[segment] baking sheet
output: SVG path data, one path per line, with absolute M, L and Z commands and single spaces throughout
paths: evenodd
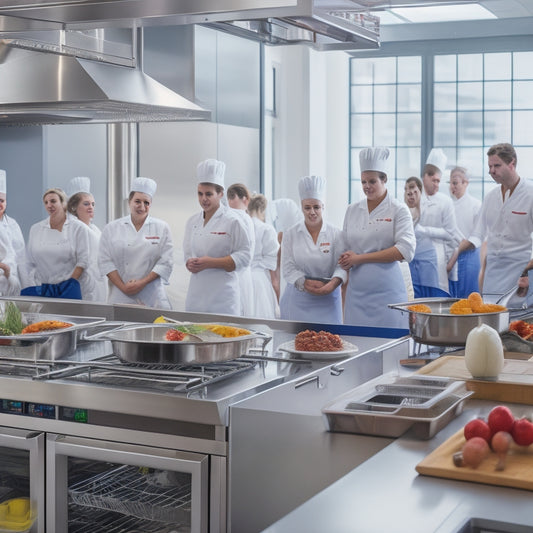
M 325 351 L 320 352 L 316 351 L 301 351 L 295 349 L 295 340 L 290 340 L 278 346 L 278 351 L 285 351 L 293 355 L 308 359 L 341 359 L 358 351 L 358 347 L 346 341 L 342 340 L 343 346 L 343 350 L 333 351 Z
M 508 455 L 505 470 L 496 472 L 497 455 L 493 452 L 475 469 L 468 467 L 456 467 L 453 463 L 453 454 L 460 451 L 465 441 L 463 429 L 461 429 L 432 452 L 416 466 L 416 471 L 422 475 L 510 487 L 528 490 L 533 490 L 533 453 L 530 447 L 519 447 L 513 444 Z

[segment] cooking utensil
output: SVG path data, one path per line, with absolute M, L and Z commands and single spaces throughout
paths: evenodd
M 259 342 L 263 349 L 272 337 L 262 332 L 254 331 L 249 335 L 228 338 L 220 337 L 216 339 L 180 341 L 168 341 L 164 338 L 169 328 L 169 324 L 134 324 L 89 337 L 88 340 L 106 340 L 111 341 L 115 355 L 124 363 L 180 364 L 206 364 L 234 359 L 246 353 Z
M 0 336 L 0 357 L 53 360 L 59 359 L 70 356 L 76 349 L 78 340 L 83 339 L 91 328 L 105 322 L 105 318 L 31 313 L 22 312 L 22 319 L 25 324 L 29 324 L 45 320 L 57 320 L 73 324 L 66 328 L 30 334 L 23 334 L 8 336 Z
M 500 333 L 508 328 L 509 322 L 509 311 L 501 311 L 490 313 L 476 313 L 465 315 L 450 314 L 450 306 L 459 299 L 456 298 L 433 298 L 429 299 L 416 299 L 410 302 L 395 304 L 389 304 L 390 308 L 409 313 L 409 331 L 414 340 L 422 344 L 438 346 L 465 346 L 467 334 L 475 327 L 485 323 Z M 409 310 L 408 307 L 416 304 L 424 304 L 430 307 L 431 312 L 421 312 Z

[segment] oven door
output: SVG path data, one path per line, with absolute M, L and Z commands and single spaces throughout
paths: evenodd
M 47 434 L 46 453 L 47 531 L 57 533 L 106 533 L 112 531 L 175 533 L 187 531 L 205 533 L 208 529 L 208 477 L 209 459 L 207 455 L 136 445 L 53 434 Z
M 45 529 L 45 486 L 44 475 L 45 461 L 44 457 L 45 435 L 41 433 L 5 427 L 0 427 L 0 531 L 8 531 L 13 528 L 17 531 L 30 531 L 34 533 L 43 533 Z

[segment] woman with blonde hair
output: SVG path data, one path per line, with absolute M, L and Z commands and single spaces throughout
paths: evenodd
M 94 281 L 87 272 L 90 261 L 89 254 L 89 231 L 85 224 L 73 217 L 67 216 L 67 197 L 63 190 L 58 188 L 50 188 L 43 194 L 43 203 L 49 216 L 31 227 L 26 252 L 28 278 L 31 286 L 23 290 L 20 294 L 29 295 L 82 299 L 94 289 Z

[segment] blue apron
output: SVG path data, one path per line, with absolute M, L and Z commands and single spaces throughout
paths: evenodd
M 317 295 L 298 290 L 293 284 L 287 284 L 280 301 L 280 318 L 287 320 L 294 320 L 315 323 L 342 324 L 342 299 L 340 286 L 336 288 L 333 292 L 327 295 Z
M 407 291 L 399 263 L 395 262 L 392 263 L 368 263 L 353 267 L 350 271 L 346 294 L 345 309 L 345 324 L 364 326 L 385 327 L 403 329 L 408 329 L 408 316 L 397 310 L 388 308 L 388 304 L 407 302 Z
M 414 298 L 439 297 L 449 297 L 449 294 L 439 288 L 439 278 L 437 266 L 437 255 L 435 249 L 430 249 L 422 252 L 415 253 L 415 256 L 409 264 L 411 274 L 414 293 Z
M 480 267 L 480 251 L 479 248 L 468 250 L 460 254 L 457 261 L 458 267 L 458 281 L 450 281 L 450 295 L 457 298 L 467 298 L 470 293 L 475 292 L 479 292 L 479 286 L 478 282 Z

